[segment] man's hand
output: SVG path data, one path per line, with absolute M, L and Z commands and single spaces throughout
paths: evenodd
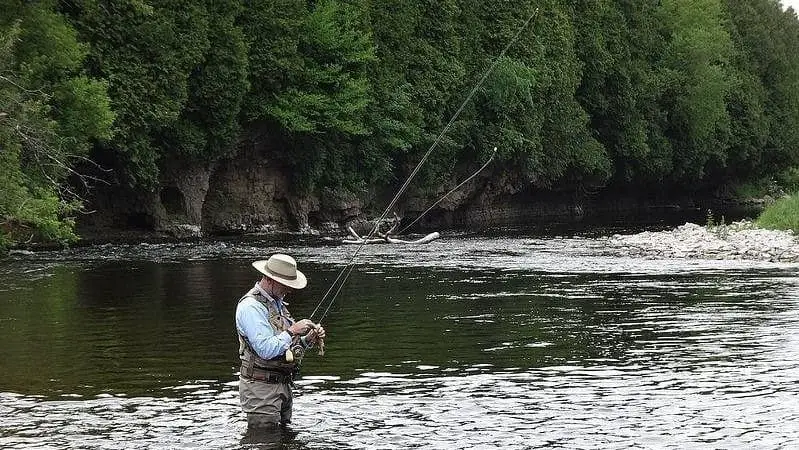
M 296 322 L 289 327 L 288 330 L 291 334 L 302 336 L 308 333 L 308 331 L 314 327 L 313 322 L 308 319 L 303 319 L 297 322 Z
M 326 334 L 324 328 L 320 325 L 314 325 L 311 330 L 306 337 L 306 342 L 310 344 L 316 343 L 320 340 L 325 338 Z

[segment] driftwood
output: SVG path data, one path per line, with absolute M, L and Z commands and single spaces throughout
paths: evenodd
M 422 244 L 430 242 L 440 237 L 439 232 L 432 232 L 425 236 L 418 239 L 412 240 L 397 238 L 392 236 L 402 220 L 395 213 L 393 219 L 388 220 L 378 224 L 377 228 L 373 234 L 378 237 L 372 237 L 368 238 L 360 236 L 352 227 L 347 227 L 350 237 L 341 241 L 346 244 L 367 244 L 380 243 L 403 244 Z M 380 226 L 387 222 L 390 226 L 388 230 L 384 232 L 380 232 Z
M 366 239 L 358 235 L 355 231 L 348 227 L 348 231 L 351 233 L 351 238 L 343 239 L 342 242 L 348 244 L 367 244 L 380 243 L 403 244 L 421 244 L 428 243 L 440 237 L 439 232 L 433 232 L 421 238 L 414 240 L 400 239 L 389 236 Z

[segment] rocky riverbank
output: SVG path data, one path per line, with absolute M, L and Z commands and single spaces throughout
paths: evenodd
M 730 224 L 706 227 L 691 223 L 687 223 L 670 231 L 652 232 L 644 232 L 632 235 L 614 235 L 608 238 L 608 246 L 622 254 L 638 257 L 659 258 L 689 258 L 754 260 L 778 262 L 799 262 L 799 237 L 792 232 L 761 229 L 749 221 L 741 221 Z

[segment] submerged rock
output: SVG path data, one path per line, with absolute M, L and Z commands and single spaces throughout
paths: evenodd
M 633 235 L 614 235 L 607 239 L 610 247 L 624 253 L 635 256 L 659 258 L 744 259 L 783 262 L 799 262 L 799 238 L 792 231 L 768 230 L 759 228 L 750 221 L 742 221 L 727 225 L 706 227 L 691 223 L 680 226 L 671 231 L 653 232 L 645 232 Z

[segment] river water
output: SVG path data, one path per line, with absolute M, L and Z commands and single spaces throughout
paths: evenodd
M 357 247 L 308 237 L 160 244 L 108 245 L 13 256 L 0 264 L 0 448 L 309 448 L 442 448 L 799 448 L 799 265 L 749 261 L 635 258 L 608 247 L 602 235 L 518 236 L 447 235 L 425 246 L 371 245 L 362 248 L 358 263 L 325 320 L 328 336 L 325 356 L 308 355 L 297 385 L 293 429 L 262 441 L 249 435 L 237 404 L 237 344 L 232 322 L 236 301 L 259 278 L 248 262 L 281 250 L 294 255 L 309 278 L 309 287 L 289 301 L 295 317 L 307 317 Z

